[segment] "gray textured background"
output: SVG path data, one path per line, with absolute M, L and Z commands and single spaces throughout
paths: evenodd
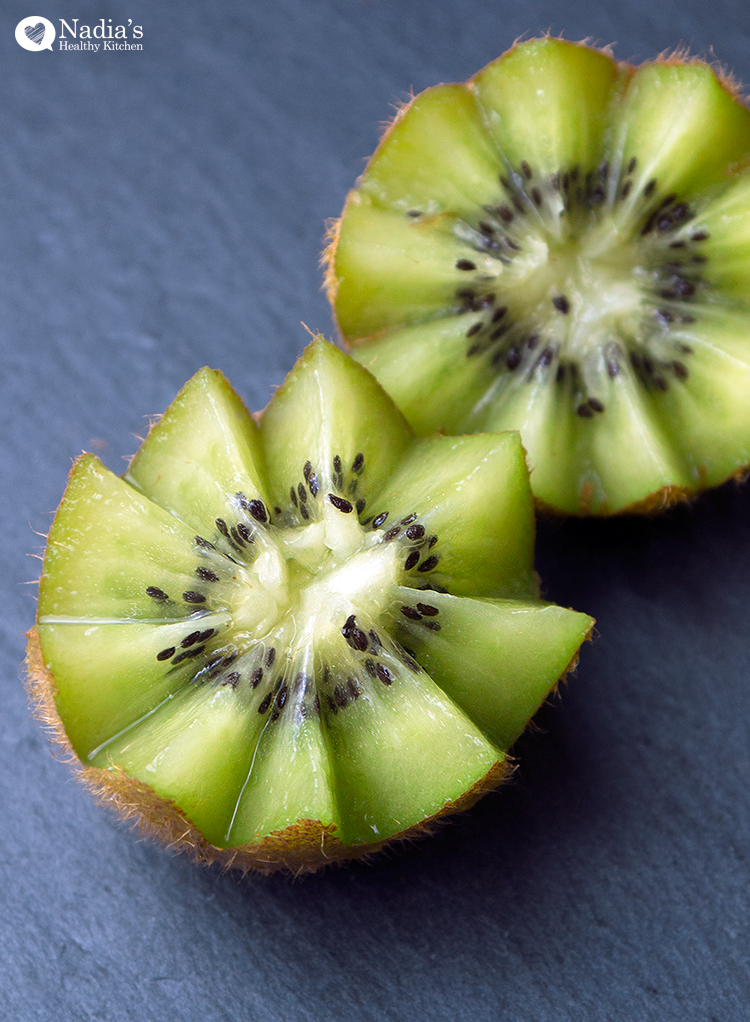
M 207 4 L 10 0 L 0 14 L 0 430 L 2 438 L 2 572 L 6 603 L 0 634 L 0 1016 L 13 1020 L 368 1021 L 735 1020 L 750 1018 L 749 932 L 750 492 L 732 485 L 657 520 L 541 525 L 538 561 L 550 598 L 596 615 L 601 636 L 583 655 L 578 675 L 522 741 L 516 781 L 426 841 L 391 851 L 369 863 L 299 881 L 248 879 L 203 870 L 143 843 L 90 803 L 30 717 L 21 683 L 23 633 L 33 621 L 35 562 L 72 458 L 91 448 L 118 472 L 146 429 L 146 414 L 160 412 L 191 373 L 205 362 L 223 369 L 254 409 L 263 406 L 307 339 L 299 321 L 331 334 L 317 263 L 326 218 L 336 216 L 395 101 L 438 81 L 464 79 L 526 32 L 552 31 L 616 44 L 618 57 L 642 59 L 682 41 L 716 56 L 750 82 L 750 10 L 744 0 L 556 4 L 515 0 L 284 0 Z M 143 24 L 143 53 L 26 53 L 14 41 L 15 23 L 28 14 Z

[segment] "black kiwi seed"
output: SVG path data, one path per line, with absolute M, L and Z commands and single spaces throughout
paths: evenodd
M 208 582 L 218 582 L 220 577 L 211 570 L 202 566 L 200 566 L 195 569 L 195 574 L 202 580 Z
M 342 464 L 340 456 L 338 454 L 333 457 L 333 469 L 336 474 L 340 474 L 342 471 Z
M 303 475 L 306 482 L 309 482 L 310 477 L 312 473 L 312 463 L 308 460 L 305 464 L 303 468 Z
M 338 685 L 334 687 L 333 697 L 338 707 L 343 708 L 348 705 L 348 698 L 342 686 Z
M 373 519 L 372 524 L 373 528 L 378 528 L 385 523 L 388 517 L 388 512 L 386 511 L 379 514 Z
M 173 657 L 171 663 L 175 665 L 180 663 L 187 659 L 197 657 L 204 651 L 205 647 L 206 646 L 202 645 L 187 649 Z
M 509 369 L 514 370 L 520 365 L 521 359 L 521 355 L 517 347 L 513 346 L 508 351 L 506 357 L 506 364 Z
M 432 555 L 423 562 L 418 566 L 417 570 L 421 572 L 426 572 L 430 571 L 435 568 L 438 563 L 438 556 Z
M 307 492 L 303 483 L 300 482 L 298 485 L 298 493 L 301 504 L 307 502 Z
M 568 298 L 564 295 L 558 295 L 552 298 L 552 303 L 559 312 L 566 315 L 570 310 L 570 306 Z
M 368 647 L 368 638 L 365 632 L 358 628 L 353 628 L 347 641 L 355 649 L 359 651 L 365 651 Z
M 263 669 L 259 667 L 252 672 L 250 679 L 250 684 L 253 689 L 257 687 L 262 680 L 263 676 Z
M 429 539 L 427 544 L 428 548 L 432 548 L 438 540 L 438 536 L 434 535 L 429 538 Z
M 417 523 L 409 526 L 406 531 L 406 536 L 411 540 L 417 540 L 422 538 L 425 534 L 425 529 L 421 524 Z
M 193 645 L 198 642 L 200 638 L 203 633 L 199 630 L 198 630 L 191 633 L 183 639 L 180 644 L 181 648 L 187 648 Z
M 228 528 L 225 521 L 221 518 L 216 518 L 215 523 L 218 530 L 226 539 L 230 539 Z
M 431 617 L 439 614 L 439 609 L 433 606 L 422 603 L 417 603 L 417 609 L 422 615 Z
M 594 397 L 590 397 L 588 402 L 590 407 L 592 408 L 594 412 L 598 412 L 600 413 L 604 411 L 604 406 L 600 400 Z
M 169 599 L 168 595 L 161 589 L 155 586 L 148 586 L 145 591 L 148 596 L 157 601 L 165 601 Z
M 299 509 L 301 516 L 305 521 L 309 520 L 310 514 L 305 504 L 301 504 Z
M 240 535 L 237 527 L 232 526 L 230 530 L 230 536 L 236 547 L 244 547 L 245 545 L 244 541 Z
M 402 519 L 400 525 L 408 525 L 416 520 L 417 514 L 413 512 L 407 516 Z
M 201 548 L 215 550 L 216 548 L 213 543 L 210 542 L 204 538 L 196 535 L 194 538 L 197 545 L 201 547 Z
M 175 654 L 176 650 L 174 646 L 163 649 L 163 650 L 158 653 L 156 657 L 157 661 L 163 661 L 168 660 Z
M 258 711 L 261 715 L 265 714 L 269 707 L 270 707 L 273 696 L 271 692 L 268 692 L 264 697 L 258 707 Z
M 359 474 L 362 470 L 364 465 L 364 454 L 360 452 L 356 454 L 356 455 L 352 463 L 352 471 Z
M 424 627 L 433 631 L 440 631 L 442 626 L 439 622 L 432 620 L 428 621 L 423 621 L 422 623 Z
M 356 619 L 355 615 L 350 615 L 341 630 L 348 644 L 354 649 L 360 651 L 366 650 L 368 646 L 368 637 L 365 632 L 356 626 Z
M 476 322 L 467 330 L 466 335 L 468 339 L 474 336 L 481 330 L 484 322 L 480 320 Z
M 290 498 L 293 505 L 296 506 L 298 502 L 295 488 L 292 486 L 290 489 Z
M 372 677 L 376 677 L 376 664 L 371 658 L 367 658 L 364 663 L 365 668 L 368 674 Z
M 554 349 L 548 346 L 543 350 L 540 356 L 538 361 L 538 365 L 543 367 L 549 364 L 553 360 L 554 356 Z
M 408 571 L 415 567 L 419 560 L 420 555 L 418 550 L 412 550 L 409 554 L 405 561 L 404 566 L 405 570 Z
M 312 473 L 308 482 L 309 488 L 312 496 L 314 497 L 318 494 L 320 487 L 318 478 L 316 474 Z
M 288 693 L 288 688 L 286 684 L 283 684 L 279 690 L 276 699 L 276 705 L 280 710 L 285 705 Z
M 222 685 L 226 686 L 228 685 L 235 689 L 240 679 L 240 672 L 232 672 L 223 679 Z
M 376 673 L 379 680 L 387 685 L 392 685 L 393 677 L 389 669 L 384 665 L 379 663 L 376 667 Z
M 271 667 L 275 660 L 276 655 L 276 651 L 274 647 L 270 647 L 265 654 L 264 663 L 266 667 Z
M 239 534 L 245 542 L 249 543 L 253 541 L 253 536 L 249 528 L 244 522 L 240 522 L 237 526 L 237 530 Z
M 362 692 L 362 690 L 353 677 L 349 677 L 347 681 L 347 686 L 351 700 L 357 700 Z
M 200 593 L 193 591 L 187 591 L 182 594 L 183 601 L 194 604 L 200 604 L 206 602 L 206 596 Z
M 420 621 L 422 620 L 422 616 L 415 608 L 405 605 L 400 608 L 401 614 L 409 620 Z
M 406 647 L 403 647 L 403 652 L 401 658 L 403 663 L 414 673 L 420 673 L 421 669 L 412 651 L 407 649 Z
M 400 530 L 401 532 L 400 526 L 395 526 L 389 530 L 385 533 L 383 538 L 386 542 L 390 541 L 400 534 Z
M 331 504 L 343 513 L 351 513 L 353 510 L 353 504 L 348 500 L 332 493 L 328 493 L 328 498 Z
M 476 264 L 472 261 L 464 258 L 457 260 L 456 265 L 457 270 L 467 271 L 471 271 L 476 270 Z
M 383 647 L 378 635 L 374 630 L 370 630 L 369 635 L 370 644 L 370 648 L 373 653 L 379 652 Z

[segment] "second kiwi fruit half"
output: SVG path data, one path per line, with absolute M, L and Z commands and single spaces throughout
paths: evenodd
M 466 82 L 429 88 L 399 111 L 332 229 L 327 254 L 327 288 L 343 337 L 394 398 L 418 433 L 520 430 L 528 455 L 537 502 L 567 513 L 601 515 L 660 507 L 744 472 L 750 461 L 750 114 L 732 81 L 702 61 L 675 55 L 633 67 L 602 50 L 552 37 L 518 44 Z

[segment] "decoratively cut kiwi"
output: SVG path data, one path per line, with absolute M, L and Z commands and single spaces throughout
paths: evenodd
M 312 870 L 327 862 L 363 854 L 479 797 L 507 774 L 507 750 L 560 677 L 571 667 L 593 624 L 589 617 L 540 601 L 533 565 L 533 503 L 518 433 L 419 440 L 374 378 L 338 348 L 316 338 L 256 423 L 220 373 L 204 368 L 190 380 L 147 437 L 122 480 L 87 453 L 77 461 L 50 532 L 40 585 L 37 626 L 30 635 L 30 677 L 41 715 L 82 764 L 82 780 L 106 802 L 171 846 L 242 868 Z
M 635 67 L 615 61 L 608 51 L 545 37 L 517 45 L 465 83 L 430 88 L 399 111 L 332 230 L 327 254 L 327 287 L 343 337 L 391 394 L 418 433 L 520 429 L 532 470 L 532 488 L 539 502 L 576 515 L 656 508 L 745 471 L 750 462 L 750 117 L 733 84 L 703 62 L 677 55 Z

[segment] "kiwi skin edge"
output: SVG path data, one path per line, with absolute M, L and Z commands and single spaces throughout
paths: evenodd
M 345 845 L 326 827 L 314 820 L 301 820 L 283 831 L 275 832 L 259 843 L 227 849 L 219 848 L 208 842 L 174 803 L 157 795 L 148 785 L 128 777 L 121 769 L 114 771 L 81 764 L 70 743 L 56 708 L 54 676 L 44 665 L 36 627 L 27 632 L 26 686 L 34 715 L 64 759 L 77 769 L 77 777 L 98 803 L 112 810 L 124 821 L 135 827 L 141 835 L 178 852 L 185 852 L 195 861 L 205 865 L 219 863 L 224 870 L 237 869 L 244 874 L 252 870 L 267 876 L 279 870 L 295 876 L 314 872 L 326 865 L 367 858 L 391 843 L 429 835 L 440 818 L 469 808 L 483 796 L 503 783 L 515 769 L 512 760 L 508 755 L 458 799 L 447 803 L 439 812 L 415 826 L 382 842 L 353 846 Z M 576 668 L 578 653 L 562 676 Z

